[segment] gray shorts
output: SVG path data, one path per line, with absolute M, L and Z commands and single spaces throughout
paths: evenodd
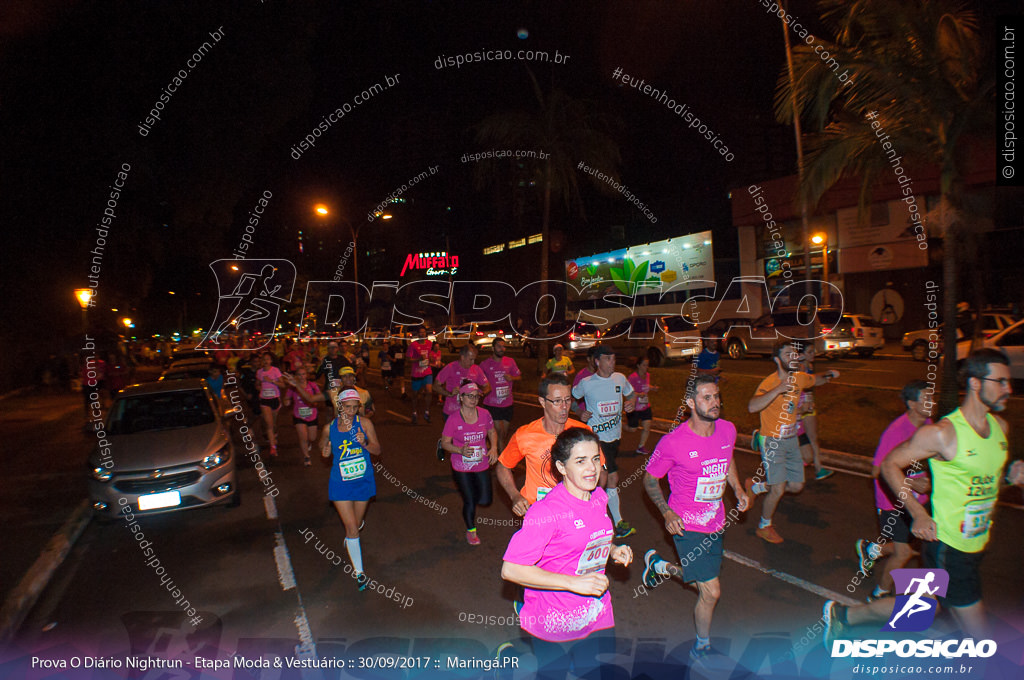
M 766 475 L 766 484 L 773 485 L 787 482 L 804 483 L 804 467 L 797 436 L 782 439 L 772 438 L 764 438 L 761 447 L 762 457 Z

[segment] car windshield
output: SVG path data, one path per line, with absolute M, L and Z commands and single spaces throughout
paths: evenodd
M 207 378 L 210 370 L 206 367 L 192 368 L 186 367 L 177 369 L 170 369 L 161 376 L 159 380 L 179 380 L 199 378 Z
M 213 423 L 215 418 L 205 394 L 202 390 L 190 390 L 119 398 L 112 408 L 108 429 L 109 433 L 115 435 L 127 435 L 150 431 L 195 427 Z
M 683 317 L 677 316 L 661 317 L 660 322 L 664 330 L 669 333 L 682 333 L 694 331 L 696 328 L 692 322 Z

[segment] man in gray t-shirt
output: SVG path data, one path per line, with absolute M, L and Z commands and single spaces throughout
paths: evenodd
M 615 352 L 606 346 L 597 346 L 593 354 L 597 369 L 594 374 L 585 378 L 573 387 L 572 396 L 584 402 L 584 409 L 581 419 L 588 424 L 599 437 L 608 475 L 606 490 L 609 498 L 608 506 L 615 526 L 615 535 L 621 538 L 635 533 L 635 529 L 622 519 L 617 488 L 618 476 L 616 459 L 621 435 L 623 414 L 634 411 L 637 396 L 627 379 L 622 373 L 615 372 Z

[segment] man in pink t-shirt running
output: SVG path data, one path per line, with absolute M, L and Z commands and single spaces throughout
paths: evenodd
M 407 356 L 411 364 L 411 386 L 413 394 L 411 421 L 413 425 L 417 424 L 417 414 L 421 401 L 426 403 L 423 409 L 423 415 L 425 422 L 430 423 L 430 403 L 432 399 L 432 391 L 433 375 L 430 363 L 430 352 L 432 344 L 427 338 L 427 330 L 424 326 L 420 326 L 417 332 L 419 336 L 409 345 Z
M 723 496 L 726 484 L 732 487 L 738 502 L 736 510 L 730 512 L 729 525 L 734 520 L 733 513 L 744 512 L 751 503 L 739 479 L 733 459 L 736 431 L 734 424 L 721 418 L 721 399 L 716 379 L 710 375 L 699 375 L 688 389 L 685 401 L 691 412 L 690 418 L 661 439 L 647 463 L 644 478 L 645 490 L 663 516 L 666 528 L 672 535 L 680 561 L 679 566 L 662 558 L 652 549 L 645 554 L 644 585 L 653 589 L 674 575 L 685 583 L 695 583 L 699 594 L 695 607 L 696 642 L 690 652 L 691 659 L 699 663 L 714 653 L 710 646 L 710 627 L 714 609 L 720 596 L 719 576 L 723 554 L 722 537 L 726 526 Z M 659 480 L 667 475 L 671 492 L 666 503 Z
M 874 456 L 872 467 L 880 533 L 874 541 L 858 538 L 855 547 L 859 562 L 859 576 L 865 579 L 877 560 L 889 556 L 869 601 L 892 594 L 894 586 L 891 570 L 905 567 L 914 553 L 910 545 L 913 537 L 911 533 L 912 519 L 897 496 L 903 490 L 893 490 L 880 476 L 881 464 L 889 452 L 912 437 L 921 426 L 932 423 L 930 416 L 933 403 L 928 392 L 928 383 L 922 380 L 908 382 L 900 394 L 907 411 L 889 425 L 881 437 Z M 919 464 L 917 469 L 908 470 L 906 484 L 914 490 L 917 501 L 923 505 L 927 504 L 930 480 L 925 467 Z

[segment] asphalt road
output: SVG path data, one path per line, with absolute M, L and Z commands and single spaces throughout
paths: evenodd
M 326 671 L 322 677 L 450 677 L 446 657 L 491 658 L 501 642 L 520 640 L 510 617 L 515 589 L 500 579 L 501 556 L 517 523 L 497 485 L 495 503 L 477 513 L 481 546 L 466 545 L 458 498 L 447 467 L 433 456 L 441 424 L 411 426 L 407 404 L 374 390 L 380 404 L 375 421 L 383 446 L 382 463 L 388 474 L 377 473 L 378 494 L 361 537 L 366 570 L 383 592 L 359 592 L 346 572 L 342 525 L 326 500 L 327 464 L 302 467 L 290 426 L 283 426 L 282 457 L 270 465 L 280 496 L 266 500 L 250 463 L 240 459 L 243 501 L 239 509 L 215 508 L 151 517 L 143 521 L 145 535 L 180 594 L 174 599 L 123 523 L 90 523 L 0 661 L 0 677 L 19 677 L 33 657 L 54 658 L 76 654 L 120 658 L 130 654 L 187 661 L 177 674 L 156 670 L 143 677 L 198 677 L 193 658 L 229 659 L 236 653 L 251 659 L 310 655 L 350 659 L 377 655 L 430 657 L 440 667 L 380 674 L 352 669 Z M 769 676 L 854 677 L 851 660 L 830 660 L 809 628 L 819 619 L 823 602 L 828 597 L 864 598 L 874 581 L 856 589 L 854 540 L 877 535 L 869 479 L 840 472 L 783 501 L 775 521 L 786 542 L 770 546 L 754 536 L 756 513 L 749 513 L 726 531 L 722 597 L 713 621 L 714 644 L 740 666 Z M 81 433 L 78 396 L 24 396 L 7 402 L 2 422 L 9 466 L 1 515 L 9 559 L 0 562 L 5 595 L 35 558 L 51 533 L 84 497 L 84 456 L 89 444 Z M 627 539 L 638 559 L 631 567 L 610 569 L 618 642 L 613 662 L 625 677 L 678 677 L 694 635 L 692 611 L 696 593 L 673 581 L 646 593 L 640 590 L 643 552 L 652 547 L 672 557 L 671 542 L 636 476 L 622 489 L 623 513 L 639 530 Z M 987 601 L 1001 640 L 1019 639 L 1024 628 L 1024 584 L 1019 575 L 1024 512 L 1002 506 L 982 571 Z M 299 677 L 299 671 L 258 670 L 201 671 L 211 677 Z M 540 409 L 526 401 L 516 405 L 516 425 L 539 417 Z M 203 620 L 194 628 L 174 600 L 185 597 Z M 637 456 L 623 458 L 621 477 L 628 480 L 644 460 Z M 753 472 L 758 459 L 737 453 L 741 474 Z M 525 669 L 533 661 L 521 642 L 512 649 Z M 941 615 L 930 633 L 952 632 L 952 620 Z M 638 434 L 626 434 L 622 450 L 634 448 Z M 875 629 L 856 629 L 861 637 L 882 637 Z M 481 677 L 484 671 L 470 668 L 458 677 Z M 301 677 L 321 677 L 305 670 Z

